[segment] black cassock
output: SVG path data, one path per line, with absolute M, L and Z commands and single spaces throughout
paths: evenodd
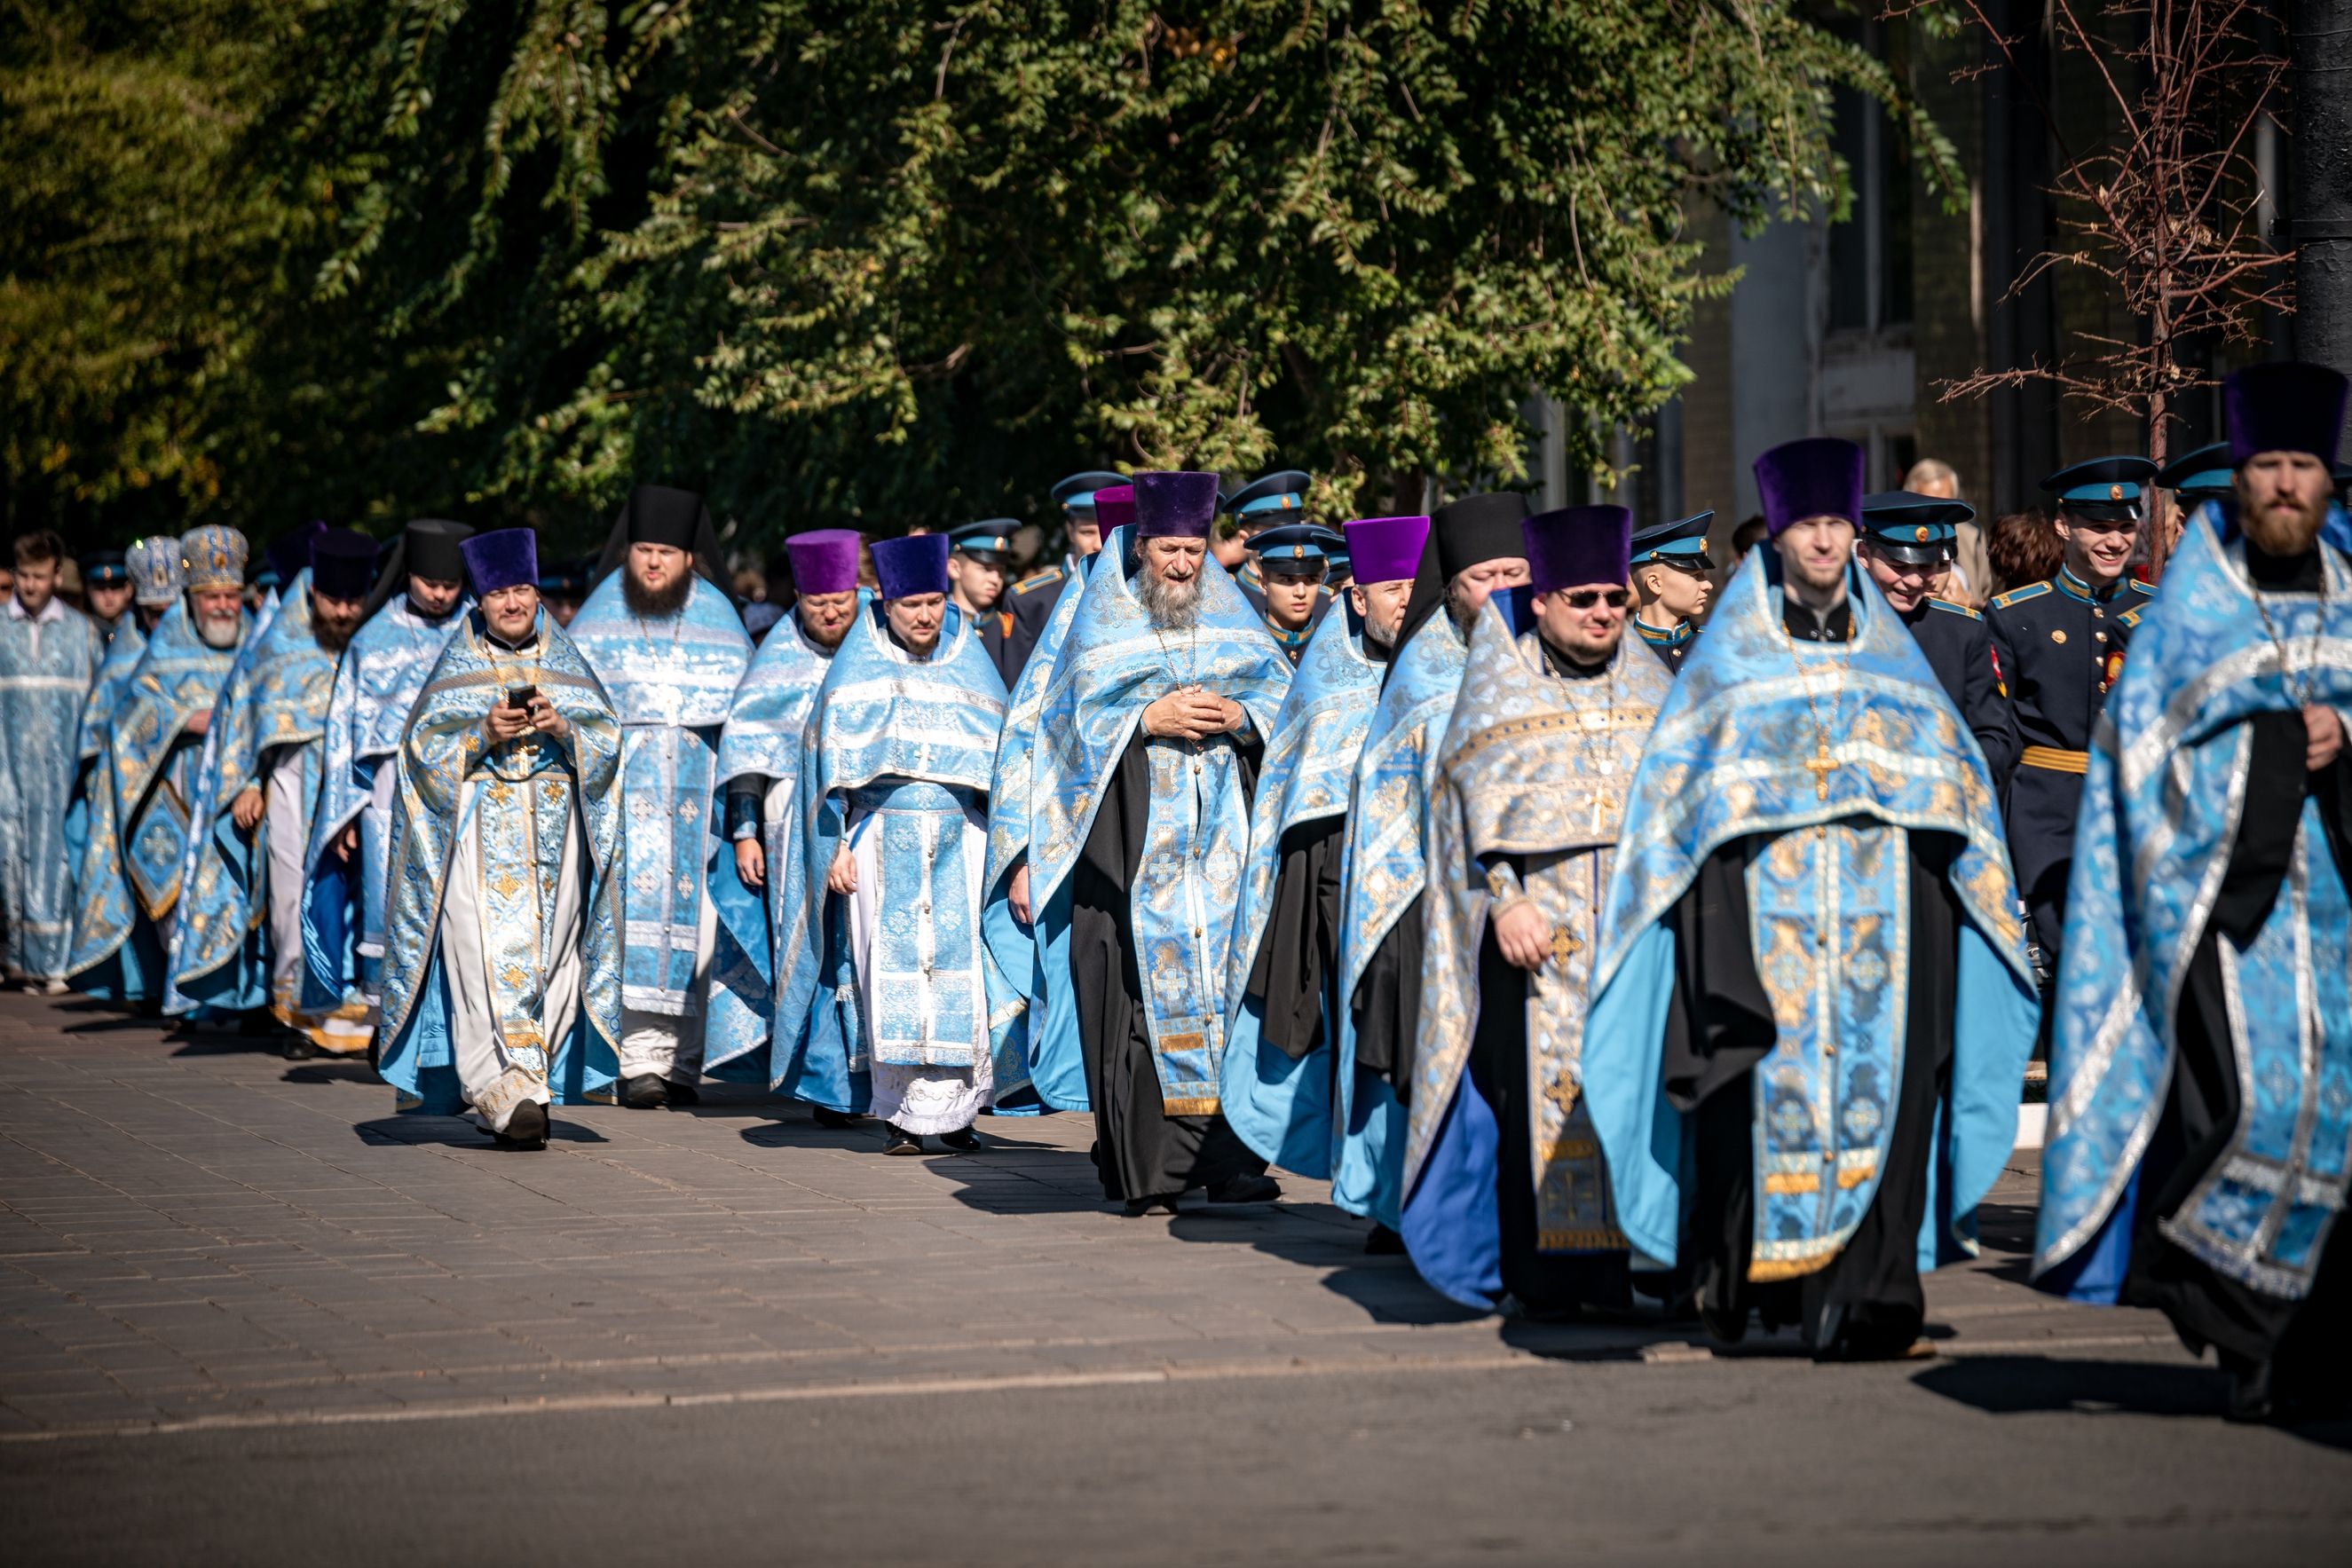
M 1294 1061 L 1303 1060 L 1323 1042 L 1325 989 L 1335 973 L 1345 814 L 1338 814 L 1298 824 L 1284 834 L 1279 848 L 1273 905 L 1245 986 L 1246 995 L 1261 1006 L 1261 1039 Z
M 1150 795 L 1148 740 L 1139 735 L 1121 756 L 1071 875 L 1070 960 L 1088 1093 L 1098 1130 L 1095 1155 L 1108 1199 L 1123 1200 L 1168 1196 L 1265 1170 L 1265 1163 L 1236 1136 L 1223 1115 L 1168 1117 L 1154 1064 L 1131 933 L 1129 897 L 1148 826 Z M 1254 794 L 1262 743 L 1250 735 L 1234 738 L 1244 794 Z
M 2324 1381 L 2337 1395 L 2352 1390 L 2352 1359 L 2341 1339 L 2352 1313 L 2352 1251 L 2338 1219 L 2305 1300 L 2290 1301 L 2220 1274 L 2163 1237 L 2157 1224 L 2173 1215 L 2231 1142 L 2240 1108 L 2238 1056 L 2228 1012 L 2217 943 L 2225 936 L 2241 948 L 2252 944 L 2267 920 L 2290 870 L 2305 797 L 2315 794 L 2339 873 L 2352 885 L 2352 763 L 2341 758 L 2315 775 L 2305 768 L 2305 727 L 2300 712 L 2269 712 L 2255 716 L 2242 821 L 2214 904 L 2186 975 L 2178 1018 L 2179 1052 L 2165 1107 L 2144 1162 L 2130 1263 L 2121 1292 L 2124 1302 L 2163 1310 L 2189 1343 L 2252 1363 L 2275 1360 L 2272 1384 L 2283 1395 L 2317 1395 Z M 2322 586 L 2318 552 L 2288 560 L 2268 557 L 2248 545 L 2248 571 L 2266 591 L 2317 591 Z
M 1695 1113 L 1696 1171 L 1681 1254 L 1711 1328 L 1732 1333 L 1751 1310 L 1770 1328 L 1798 1323 L 1815 1348 L 1876 1354 L 1900 1350 L 1916 1339 L 1924 1321 L 1924 1294 L 1917 1268 L 1917 1239 L 1925 1216 L 1935 1113 L 1950 1073 L 1958 933 L 1963 919 L 1948 872 L 1958 843 L 1948 833 L 1907 833 L 1911 945 L 1904 1064 L 1885 1166 L 1870 1208 L 1847 1243 L 1825 1267 L 1797 1279 L 1760 1283 L 1747 1279 L 1753 1241 L 1753 1067 L 1772 1051 L 1778 1035 L 1771 1007 L 1755 966 L 1746 886 L 1747 867 L 1771 841 L 1761 836 L 1739 839 L 1711 854 L 1671 915 L 1679 950 L 1664 1047 L 1663 1075 L 1666 1098 L 1677 1110 Z
M 1356 1037 L 1356 1065 L 1390 1082 L 1401 1104 L 1408 1104 L 1417 1056 L 1415 1037 L 1422 993 L 1421 957 L 1426 947 L 1421 894 L 1416 894 L 1400 914 L 1368 960 L 1349 1003 Z

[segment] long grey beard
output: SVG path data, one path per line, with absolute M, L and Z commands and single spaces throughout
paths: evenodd
M 240 617 L 216 618 L 200 615 L 196 621 L 198 633 L 206 645 L 215 650 L 229 650 L 237 644 L 241 629 Z
M 1189 631 L 1198 623 L 1200 604 L 1200 579 L 1198 575 L 1182 582 L 1168 582 L 1146 570 L 1137 583 L 1137 595 L 1156 631 Z

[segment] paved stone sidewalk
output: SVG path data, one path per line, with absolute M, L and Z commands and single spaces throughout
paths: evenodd
M 391 1093 L 358 1063 L 287 1062 L 233 1036 L 179 1036 L 80 1001 L 9 996 L 0 1009 L 0 1437 L 415 1418 L 511 1406 L 579 1409 L 835 1396 L 865 1389 L 1082 1386 L 1208 1376 L 1510 1364 L 1536 1355 L 1684 1361 L 1709 1354 L 1682 1330 L 1537 1327 L 1465 1314 L 1425 1290 L 1404 1260 L 1362 1256 L 1363 1225 L 1331 1207 L 1321 1186 L 1286 1178 L 1288 1200 L 1272 1208 L 1128 1221 L 1099 1201 L 1085 1116 L 982 1121 L 983 1154 L 883 1158 L 877 1133 L 819 1130 L 803 1112 L 721 1089 L 694 1111 L 563 1110 L 545 1153 L 503 1154 L 462 1121 L 394 1117 Z M 2021 1155 L 1987 1211 L 1987 1258 L 1930 1282 L 1932 1328 L 1953 1354 L 2066 1354 L 2183 1360 L 2160 1318 L 2065 1307 L 2016 1283 L 2030 1224 L 2031 1155 Z

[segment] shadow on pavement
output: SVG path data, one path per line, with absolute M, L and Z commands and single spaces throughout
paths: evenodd
M 378 1144 L 448 1146 L 492 1151 L 499 1149 L 489 1134 L 463 1117 L 407 1114 L 355 1124 L 353 1131 L 362 1141 Z M 577 1123 L 563 1121 L 560 1106 L 550 1127 L 551 1143 L 604 1144 L 608 1141 L 602 1134 Z
M 1923 1370 L 1913 1380 L 1920 1387 L 1994 1415 L 2048 1413 L 2135 1415 L 2203 1419 L 2221 1427 L 2227 1386 L 2224 1375 L 2216 1367 L 2089 1359 L 2020 1356 L 1969 1357 L 1949 1360 Z M 2338 1418 L 2279 1428 L 2305 1440 L 2336 1448 L 2352 1448 L 2352 1418 Z
M 299 1084 L 345 1084 L 375 1085 L 383 1082 L 361 1056 L 346 1060 L 323 1060 L 289 1067 L 281 1076 L 281 1082 Z

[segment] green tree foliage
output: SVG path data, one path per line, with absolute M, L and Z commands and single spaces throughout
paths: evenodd
M 1052 478 L 1080 465 L 1302 466 L 1329 477 L 1332 505 L 1370 509 L 1418 503 L 1424 476 L 1513 481 L 1525 474 L 1524 398 L 1543 391 L 1600 424 L 1640 423 L 1686 379 L 1674 356 L 1696 303 L 1728 282 L 1698 275 L 1684 214 L 1703 199 L 1748 222 L 1844 201 L 1827 131 L 1832 88 L 1851 84 L 1901 107 L 1885 68 L 1784 6 L 1750 0 L 1251 0 L 1157 6 L 1130 0 L 311 0 L 274 25 L 268 85 L 243 122 L 236 170 L 259 200 L 283 206 L 268 349 L 236 359 L 254 390 L 215 397 L 215 444 L 269 455 L 294 491 L 352 516 L 454 510 L 583 523 L 640 475 L 698 485 L 756 534 L 837 519 L 885 525 L 1034 509 Z M 272 397 L 298 408 L 273 431 Z

